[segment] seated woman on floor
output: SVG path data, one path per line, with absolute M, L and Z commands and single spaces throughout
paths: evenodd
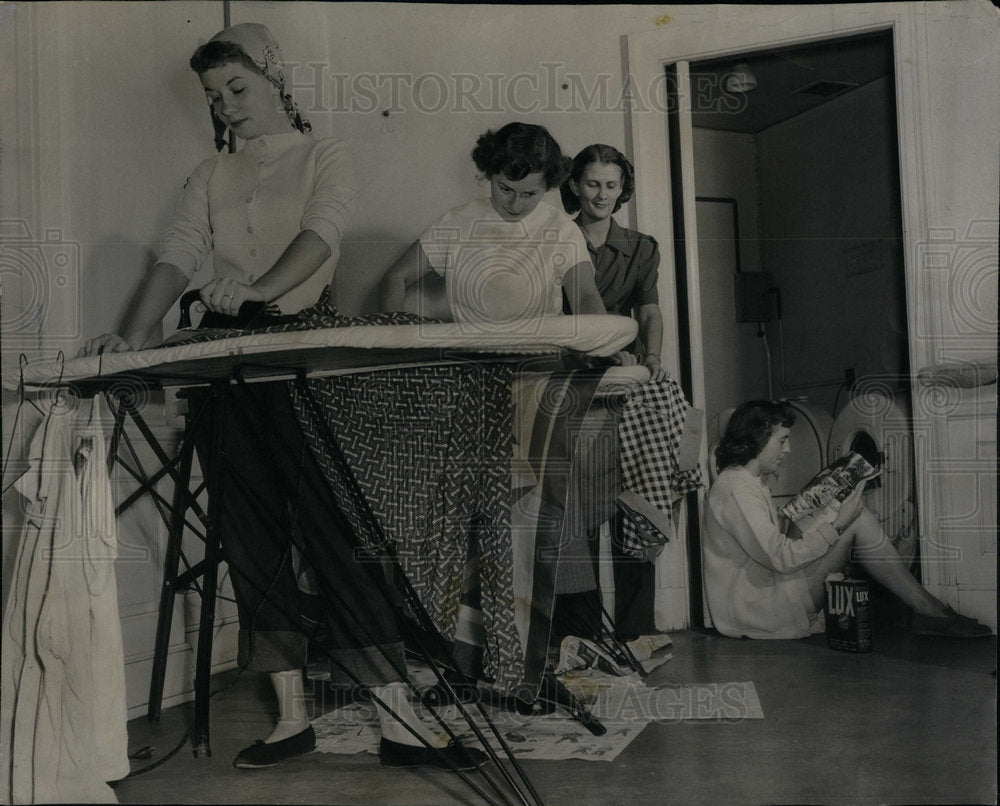
M 782 402 L 753 401 L 740 405 L 732 414 L 716 453 L 720 473 L 707 495 L 703 551 L 705 592 L 713 624 L 724 636 L 777 639 L 803 637 L 823 630 L 824 584 L 827 575 L 841 570 L 850 559 L 859 563 L 869 575 L 913 609 L 911 628 L 915 634 L 969 638 L 990 636 L 989 627 L 959 614 L 930 594 L 911 574 L 872 513 L 862 505 L 862 483 L 842 503 L 833 523 L 818 522 L 803 534 L 793 534 L 780 519 L 762 476 L 775 472 L 791 449 L 789 435 L 796 415 Z
M 547 191 L 559 186 L 569 171 L 569 160 L 543 126 L 514 122 L 480 136 L 471 155 L 476 166 L 490 184 L 490 197 L 463 204 L 438 217 L 385 273 L 380 289 L 379 309 L 383 311 L 405 311 L 497 332 L 507 331 L 514 321 L 561 314 L 564 288 L 573 314 L 602 314 L 606 312 L 594 280 L 594 270 L 581 232 L 566 214 L 541 199 Z

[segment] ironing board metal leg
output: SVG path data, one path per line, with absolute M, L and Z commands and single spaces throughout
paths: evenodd
M 171 522 L 165 558 L 157 625 L 153 663 L 147 712 L 147 717 L 151 722 L 159 719 L 161 713 L 162 697 L 169 647 L 174 601 L 178 586 L 177 581 L 186 510 L 187 490 L 190 478 L 193 454 L 193 439 L 185 439 L 181 449 L 180 463 L 176 479 L 171 510 Z
M 219 560 L 221 552 L 221 497 L 224 473 L 212 472 L 208 481 L 208 523 L 206 536 L 201 608 L 196 665 L 195 692 L 195 710 L 191 738 L 195 757 L 211 756 L 209 729 L 209 705 L 215 606 Z M 212 392 L 213 422 L 219 424 L 224 422 L 226 380 L 213 384 Z M 211 467 L 221 468 L 224 429 L 217 427 L 213 429 L 211 449 L 212 456 Z
M 119 445 L 125 419 L 126 409 L 120 402 L 116 405 L 110 406 L 114 412 L 114 423 L 108 450 L 107 465 L 109 476 L 112 472 L 117 458 Z M 112 403 L 111 396 L 106 394 L 105 398 L 110 405 Z

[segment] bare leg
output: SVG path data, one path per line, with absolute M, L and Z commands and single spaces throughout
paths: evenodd
M 829 552 L 804 569 L 813 603 L 817 611 L 823 610 L 825 603 L 825 579 L 829 574 L 842 571 L 850 557 L 850 552 L 854 542 L 852 533 L 849 529 L 841 537 L 840 541 L 831 548 Z
M 817 609 L 822 609 L 825 600 L 824 581 L 828 574 L 842 569 L 847 560 L 851 558 L 849 549 L 854 548 L 853 559 L 861 564 L 870 576 L 897 596 L 916 613 L 929 616 L 944 616 L 948 612 L 945 605 L 925 590 L 912 575 L 870 510 L 863 508 L 858 517 L 828 554 L 806 569 L 810 592 Z
M 930 616 L 942 616 L 948 613 L 946 606 L 931 594 L 914 578 L 888 538 L 882 530 L 875 516 L 867 508 L 863 510 L 849 531 L 854 533 L 854 555 L 871 577 L 895 594 L 917 613 Z
M 295 735 L 306 729 L 309 723 L 305 705 L 303 680 L 301 670 L 291 670 L 271 673 L 270 678 L 278 701 L 279 719 L 272 733 L 265 740 L 266 744 L 283 740 Z
M 447 737 L 436 733 L 421 721 L 414 711 L 408 697 L 406 684 L 399 681 L 382 686 L 372 686 L 371 690 L 374 698 L 383 702 L 394 712 L 395 716 L 376 703 L 382 737 L 390 741 L 413 746 L 423 746 L 421 741 L 408 730 L 407 726 L 411 727 L 431 746 L 444 747 L 447 743 Z

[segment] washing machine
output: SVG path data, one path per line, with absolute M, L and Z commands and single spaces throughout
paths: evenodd
M 795 422 L 791 428 L 789 437 L 790 451 L 783 460 L 776 474 L 767 474 L 763 479 L 771 491 L 775 504 L 779 508 L 796 494 L 829 463 L 828 446 L 830 432 L 835 420 L 823 407 L 803 399 L 789 399 L 784 402 L 795 412 Z
M 913 432 L 910 403 L 907 395 L 885 388 L 874 388 L 857 393 L 837 416 L 830 431 L 827 452 L 829 462 L 851 451 L 861 454 L 873 465 L 881 468 L 881 475 L 868 483 L 864 498 L 865 505 L 878 517 L 886 533 L 904 559 L 912 562 L 917 548 L 917 526 L 915 501 Z

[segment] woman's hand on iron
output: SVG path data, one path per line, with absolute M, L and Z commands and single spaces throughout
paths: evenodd
M 220 278 L 209 282 L 201 288 L 200 299 L 207 308 L 217 313 L 229 316 L 237 316 L 243 303 L 249 301 L 259 301 L 266 302 L 263 294 L 251 286 L 241 283 L 230 278 Z
M 864 483 L 859 483 L 841 504 L 837 515 L 833 523 L 834 527 L 841 532 L 850 526 L 859 515 L 863 506 L 862 497 L 864 489 Z
M 637 357 L 632 353 L 625 351 L 618 351 L 611 357 L 613 362 L 617 365 L 624 366 L 634 366 L 638 364 Z
M 105 353 L 132 351 L 132 346 L 120 336 L 113 333 L 106 333 L 88 340 L 83 346 L 78 353 L 78 357 L 90 356 Z

